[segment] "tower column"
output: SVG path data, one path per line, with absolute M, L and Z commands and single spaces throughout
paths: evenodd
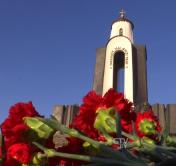
M 114 69 L 114 62 L 116 53 L 121 52 L 124 54 L 124 93 L 125 97 L 129 99 L 131 101 L 133 101 L 133 66 L 132 49 L 132 45 L 129 39 L 125 37 L 121 36 L 119 37 L 111 38 L 107 46 L 106 52 L 106 56 L 104 72 L 103 90 L 103 94 L 104 94 L 111 88 L 113 88 L 117 85 L 114 85 L 114 72 L 116 72 Z M 118 57 L 118 54 L 117 55 Z
M 111 31 L 110 38 L 106 46 L 107 47 L 98 48 L 95 69 L 93 88 L 97 93 L 104 95 L 111 87 L 119 91 L 119 84 L 121 77 L 119 77 L 119 72 L 123 67 L 123 80 L 122 80 L 124 89 L 122 91 L 127 99 L 128 99 L 136 105 L 139 105 L 148 101 L 147 82 L 147 73 L 146 64 L 147 56 L 146 49 L 144 45 L 138 45 L 134 44 L 133 34 L 133 30 L 134 26 L 132 22 L 125 17 L 125 12 L 122 10 L 118 19 L 112 23 L 112 27 Z

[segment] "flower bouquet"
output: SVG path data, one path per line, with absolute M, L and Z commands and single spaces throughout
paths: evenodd
M 124 98 L 123 94 L 119 93 L 112 89 L 111 89 L 103 96 L 98 95 L 93 91 L 89 92 L 83 99 L 83 102 L 79 109 L 78 113 L 69 127 L 67 127 L 58 122 L 54 117 L 45 118 L 37 112 L 31 102 L 27 103 L 18 103 L 11 107 L 7 118 L 1 125 L 1 132 L 0 161 L 0 165 L 5 166 L 87 166 L 125 166 L 168 165 L 176 165 L 176 139 L 174 136 L 170 136 L 167 129 L 162 129 L 156 116 L 154 115 L 150 106 L 146 107 L 142 112 L 137 112 L 131 102 Z

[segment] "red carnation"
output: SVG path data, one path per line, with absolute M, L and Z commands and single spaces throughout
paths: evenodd
M 114 89 L 109 89 L 107 93 L 103 96 L 103 103 L 106 108 L 112 107 L 116 107 L 114 108 L 120 113 L 121 117 L 122 118 L 126 120 L 130 120 L 134 119 L 134 116 L 131 116 L 131 112 L 133 115 L 132 108 L 133 104 L 128 100 L 123 97 L 125 96 L 121 93 L 116 92 Z
M 136 124 L 136 130 L 139 137 L 147 136 L 151 137 L 157 135 L 161 130 L 161 128 L 159 122 L 157 118 L 154 114 L 152 110 L 148 110 L 150 111 L 147 111 L 143 113 L 137 113 L 136 121 L 135 126 Z
M 128 133 L 132 133 L 133 132 L 132 121 L 126 121 L 128 120 L 121 119 L 121 125 L 123 130 Z
M 118 104 L 122 104 L 122 102 L 121 102 L 124 98 L 123 94 L 122 93 L 118 93 L 113 89 L 109 89 L 103 97 L 103 101 L 107 108 L 114 106 L 118 107 L 120 111 L 123 107 L 123 105 L 118 106 Z
M 93 126 L 95 119 L 96 115 L 96 111 L 102 104 L 102 98 L 101 96 L 96 94 L 96 92 L 92 91 L 91 90 L 83 99 L 83 103 L 80 108 L 80 110 L 78 114 L 74 119 L 72 125 L 70 126 L 79 130 L 88 136 L 95 139 L 96 138 L 98 137 L 98 132 Z
M 10 135 L 9 136 L 5 130 L 4 131 L 4 135 L 6 135 L 5 140 L 6 149 L 7 148 L 9 147 L 13 144 L 19 142 L 24 142 L 28 137 L 27 138 L 27 133 L 29 129 L 26 125 L 22 124 L 21 124 L 14 126 L 11 130 L 7 129 L 10 131 L 8 131 Z
M 99 108 L 103 108 L 107 109 L 111 107 L 113 107 L 120 113 L 122 121 L 121 119 L 121 121 L 123 130 L 124 130 L 131 133 L 132 129 L 131 121 L 135 119 L 135 114 L 132 109 L 132 103 L 125 99 L 122 93 L 117 93 L 114 89 L 110 89 L 102 98 L 101 96 L 96 94 L 96 92 L 92 91 L 87 94 L 83 99 L 83 103 L 80 108 L 80 110 L 78 114 L 75 118 L 71 126 L 79 130 L 88 136 L 94 139 L 98 139 L 100 133 L 99 133 L 97 129 L 94 128 L 94 124 L 96 116 L 96 112 L 98 109 Z
M 30 103 L 18 103 L 11 107 L 9 111 L 9 116 L 12 121 L 13 119 L 15 123 L 19 123 L 23 122 L 23 117 L 31 117 L 40 116 L 36 110 L 35 109 L 32 103 L 33 102 L 28 102 Z
M 3 135 L 5 139 L 5 143 L 7 149 L 9 147 L 13 144 L 19 142 L 23 142 L 26 138 L 26 134 L 29 129 L 24 123 L 23 120 L 24 117 L 29 117 L 40 116 L 32 104 L 32 102 L 28 102 L 30 103 L 18 103 L 11 107 L 9 111 L 9 115 L 7 119 L 1 124 L 2 132 Z
M 8 149 L 7 154 L 7 158 L 10 159 L 14 159 L 18 161 L 19 163 L 24 164 L 28 164 L 31 158 L 32 153 L 31 149 L 29 145 L 24 143 L 18 143 L 13 145 L 9 148 Z
M 95 93 L 97 92 L 93 91 L 90 91 L 83 99 L 83 103 L 80 108 L 82 109 L 80 110 L 90 111 L 95 112 L 96 111 L 98 107 L 102 106 L 102 97 L 99 95 Z
M 0 158 L 2 158 L 2 147 L 0 145 Z
M 7 159 L 4 161 L 3 162 L 1 166 L 19 166 L 19 164 L 16 160 L 12 159 Z
M 106 108 L 113 107 L 118 111 L 121 117 L 121 121 L 122 129 L 127 132 L 132 132 L 132 124 L 131 122 L 135 120 L 135 112 L 133 112 L 133 107 L 132 109 L 133 103 L 126 99 L 125 99 L 123 94 L 121 93 L 116 92 L 113 88 L 109 89 L 107 93 L 103 96 L 103 104 Z

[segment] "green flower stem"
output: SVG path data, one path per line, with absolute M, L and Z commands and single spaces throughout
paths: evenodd
M 162 154 L 164 153 L 171 157 L 175 157 L 176 155 L 176 154 L 170 151 L 169 152 L 169 148 L 156 145 L 152 145 L 145 143 L 143 143 L 145 149 L 150 149 L 158 152 Z M 176 150 L 176 148 L 172 148 L 172 150 Z
M 175 154 L 173 152 L 169 151 L 166 149 L 165 149 L 161 146 L 148 144 L 144 142 L 143 141 L 143 145 L 141 149 L 140 147 L 138 150 L 152 157 L 152 160 L 161 161 L 163 161 L 169 158 L 174 158 L 175 156 Z
M 156 150 L 152 148 L 153 149 L 148 148 L 144 147 L 146 148 L 142 148 L 138 149 L 139 151 L 144 153 L 145 154 L 149 155 L 152 159 L 152 160 L 157 161 L 162 161 L 166 159 L 164 158 L 163 157 L 163 156 L 156 151 Z
M 48 157 L 54 157 L 56 156 L 66 158 L 78 160 L 94 163 L 107 165 L 108 164 L 117 165 L 126 166 L 130 166 L 134 164 L 136 165 L 134 166 L 145 166 L 145 165 L 138 162 L 134 162 L 132 163 L 128 161 L 125 161 L 113 159 L 111 158 L 112 159 L 107 158 L 93 157 L 85 155 L 72 154 L 66 153 L 58 152 L 53 149 L 50 149 L 46 148 L 38 143 L 37 142 L 33 142 L 33 144 L 37 146 L 40 149 L 45 152 Z M 50 153 L 50 151 L 52 151 L 52 155 L 50 154 L 48 154 L 48 152 Z
M 171 151 L 176 151 L 176 148 L 171 147 L 161 146 L 153 144 L 146 143 L 146 142 L 140 139 L 139 138 L 140 143 L 138 145 L 137 141 L 134 142 L 128 145 L 127 148 L 129 149 L 133 148 L 134 150 L 136 146 L 137 150 L 147 154 L 152 157 L 156 160 L 158 160 L 162 161 L 168 158 L 169 157 L 174 158 L 176 154 Z M 158 155 L 159 154 L 161 155 Z
M 157 164 L 157 166 L 166 166 L 173 165 L 174 164 L 175 166 L 176 162 L 176 158 L 170 158 L 172 159 L 168 159 Z
M 115 151 L 104 144 L 103 143 L 99 143 L 99 142 L 92 139 L 83 135 L 76 130 L 74 129 L 70 129 L 62 125 L 60 129 L 60 131 L 61 131 L 66 134 L 70 135 L 74 137 L 76 137 L 89 143 L 97 149 L 98 149 L 103 152 L 107 155 L 108 153 L 109 157 L 111 155 L 121 160 L 125 160 L 127 159 L 126 156 L 125 156 L 121 153 L 119 151 Z
M 171 152 L 174 150 L 176 151 L 176 148 L 170 147 L 166 147 L 165 145 L 165 147 L 153 144 L 150 144 L 141 139 L 138 138 L 138 139 L 140 142 L 140 144 L 137 144 L 137 141 L 136 141 L 128 146 L 127 147 L 127 148 L 131 148 L 138 147 L 138 150 L 148 154 L 149 155 L 153 157 L 158 160 L 162 160 L 161 161 L 165 159 L 165 156 L 169 156 L 171 157 L 175 157 L 175 153 Z M 164 154 L 166 155 L 164 156 L 162 155 L 157 155 L 160 154 Z
M 107 145 L 112 145 L 113 143 L 113 137 L 108 134 L 103 127 L 101 128 L 100 126 L 99 131 L 101 131 L 102 134 L 106 139 L 108 141 L 103 143 Z
M 128 143 L 126 148 L 129 149 L 131 149 L 135 147 L 139 147 L 134 143 Z
M 114 156 L 114 157 L 119 159 L 122 160 L 127 160 L 127 157 L 122 154 L 121 152 L 117 151 L 114 150 L 108 147 L 104 144 L 94 140 L 90 138 L 85 136 L 77 131 L 78 130 L 72 129 L 71 129 L 61 124 L 57 121 L 53 119 L 48 119 L 48 123 L 56 130 L 62 131 L 61 132 L 69 135 L 80 139 L 85 141 L 86 142 L 90 143 L 91 145 L 97 149 L 98 149 L 104 153 L 106 155 L 108 154 L 110 156 Z
M 132 143 L 127 146 L 127 149 L 129 149 L 133 148 L 138 147 L 138 150 L 148 154 L 149 155 L 153 157 L 157 160 L 161 160 L 161 161 L 165 159 L 166 159 L 166 155 L 168 158 L 168 156 L 173 158 L 174 156 L 175 158 L 175 153 L 171 152 L 174 150 L 176 151 L 176 148 L 170 147 L 165 147 L 153 144 L 150 144 L 141 139 L 138 138 L 138 140 Z M 165 154 L 165 156 L 161 155 L 157 155 L 160 154 Z
M 111 159 L 116 158 L 114 159 L 119 159 L 121 161 L 126 161 L 131 162 L 132 160 L 123 153 L 117 150 L 113 150 L 113 149 L 107 146 L 106 145 L 106 144 L 101 143 L 90 138 L 80 133 L 76 130 L 75 129 L 71 129 L 61 124 L 57 121 L 53 119 L 48 119 L 48 123 L 56 130 L 58 130 L 65 134 L 67 134 L 74 137 L 78 138 L 85 141 L 86 142 L 90 143 L 90 144 L 101 152 L 102 152 L 101 155 L 105 156 L 109 156 Z
M 122 130 L 122 135 L 129 138 L 130 139 L 135 141 L 139 140 L 139 137 L 129 134 L 123 131 Z
M 115 115 L 116 117 L 116 127 L 117 137 L 119 137 L 120 139 L 121 135 L 121 119 L 120 114 L 116 111 Z
M 170 151 L 176 151 L 176 148 L 174 147 L 166 146 L 162 146 L 154 145 L 162 149 Z

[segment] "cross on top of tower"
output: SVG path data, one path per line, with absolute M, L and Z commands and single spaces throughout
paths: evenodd
M 120 18 L 125 18 L 125 15 L 126 13 L 122 8 L 120 12 L 119 11 L 120 15 Z
M 118 19 L 113 22 L 114 24 L 114 22 L 125 21 L 130 23 L 133 30 L 134 26 L 133 23 L 128 19 L 126 17 L 126 13 L 122 8 L 119 13 L 119 15 Z

